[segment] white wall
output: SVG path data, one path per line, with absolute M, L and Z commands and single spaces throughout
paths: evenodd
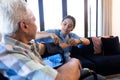
M 112 34 L 115 35 L 119 36 L 120 38 L 120 0 L 112 0 Z
M 0 34 L 0 42 L 1 40 L 1 32 Z

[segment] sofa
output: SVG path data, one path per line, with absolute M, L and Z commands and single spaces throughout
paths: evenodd
M 120 73 L 120 52 L 119 41 L 119 37 L 117 36 L 111 36 L 107 37 L 89 37 L 88 39 L 90 40 L 90 44 L 88 45 L 82 45 L 84 46 L 77 48 L 79 47 L 73 47 L 71 51 L 71 57 L 74 57 L 79 59 L 81 63 L 83 68 L 88 68 L 93 70 L 97 73 L 105 76 L 108 75 L 110 75 Z M 95 48 L 96 46 L 96 50 Z

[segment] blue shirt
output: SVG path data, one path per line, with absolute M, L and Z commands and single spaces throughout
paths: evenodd
M 80 39 L 81 38 L 77 35 L 73 33 L 69 33 L 64 39 L 62 32 L 61 34 L 61 30 L 57 29 L 52 29 L 54 30 L 50 29 L 52 30 L 47 30 L 44 32 L 52 33 L 56 34 L 60 39 L 61 44 L 62 43 L 65 42 L 69 39 L 72 38 L 76 39 Z M 64 55 L 66 62 L 70 59 L 70 53 L 71 47 L 67 47 L 69 48 L 64 49 Z M 44 38 L 35 40 L 37 42 L 45 42 L 50 43 L 48 42 L 52 42 L 54 41 L 50 38 Z M 83 45 L 81 44 L 77 45 L 79 46 Z
M 10 79 L 8 80 L 55 80 L 55 79 L 57 75 L 57 71 L 53 69 L 49 66 L 44 64 L 45 63 L 41 60 L 40 56 L 39 58 L 35 56 L 33 52 L 35 52 L 31 50 L 31 46 L 18 41 L 9 37 L 6 37 L 2 39 L 2 43 L 0 43 L 0 73 L 1 73 L 8 78 Z

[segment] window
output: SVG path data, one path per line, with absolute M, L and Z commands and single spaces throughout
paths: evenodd
M 60 27 L 60 26 L 62 19 L 62 0 L 43 0 L 43 5 L 44 15 L 44 19 L 45 23 L 44 21 L 45 30 L 50 29 L 59 29 Z
M 91 36 L 95 36 L 96 34 L 96 0 L 88 0 L 88 35 Z
M 102 32 L 103 28 L 103 19 L 102 15 L 103 17 L 102 6 L 102 2 L 103 4 L 102 0 L 98 0 L 98 26 L 97 24 L 98 29 L 97 32 L 98 30 L 98 35 L 96 36 L 102 36 L 103 34 L 103 30 Z
M 101 35 L 102 31 L 102 0 L 88 0 L 88 36 L 101 36 L 102 34 Z
M 27 0 L 27 2 L 34 15 L 36 19 L 36 21 L 38 32 L 40 29 L 40 24 L 39 21 L 40 23 L 39 18 L 39 13 L 38 4 L 38 0 Z
M 99 36 L 103 35 L 102 34 L 102 23 L 103 25 L 102 18 L 102 0 L 37 0 L 33 1 L 31 0 L 27 0 L 27 1 L 30 5 L 30 6 L 33 11 L 35 15 L 37 20 L 36 22 L 39 28 L 39 24 L 41 25 L 39 29 L 38 27 L 38 31 L 41 27 L 41 30 L 54 29 L 60 29 L 61 27 L 61 23 L 63 16 L 67 15 L 71 15 L 75 17 L 76 21 L 76 25 L 74 30 L 72 31 L 82 37 Z M 38 9 L 38 1 L 40 1 L 39 4 L 40 4 L 40 8 Z M 42 17 L 39 17 L 39 13 L 40 15 Z M 40 24 L 39 22 L 40 19 Z M 40 9 L 40 12 L 39 10 Z
M 68 15 L 71 15 L 75 17 L 76 21 L 76 25 L 74 30 L 73 31 L 73 32 L 82 37 L 84 37 L 84 0 L 68 0 L 67 3 L 67 9 Z

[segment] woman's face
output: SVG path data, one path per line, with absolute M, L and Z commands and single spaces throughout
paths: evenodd
M 70 34 L 68 33 L 71 32 L 74 28 L 74 24 L 72 20 L 72 19 L 67 18 L 61 23 L 62 27 L 61 31 L 63 34 L 64 35 Z

